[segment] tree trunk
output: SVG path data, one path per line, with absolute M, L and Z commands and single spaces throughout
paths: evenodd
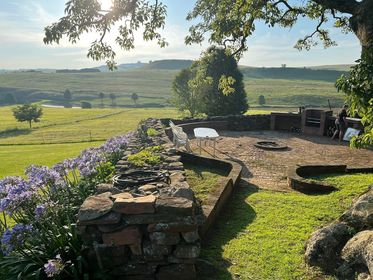
M 352 17 L 350 19 L 350 25 L 355 34 L 359 40 L 362 47 L 362 51 L 361 58 L 368 58 L 368 59 L 373 57 L 373 0 L 366 0 L 361 2 L 354 12 Z
M 32 126 L 32 120 L 29 120 L 29 127 L 31 130 Z

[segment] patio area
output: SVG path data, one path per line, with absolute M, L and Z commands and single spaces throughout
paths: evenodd
M 353 167 L 373 167 L 373 151 L 365 149 L 351 149 L 346 141 L 341 144 L 326 137 L 274 131 L 218 131 L 219 135 L 216 142 L 216 157 L 218 158 L 231 160 L 240 163 L 243 167 L 243 172 L 242 177 L 248 182 L 257 186 L 262 189 L 267 189 L 281 191 L 294 191 L 288 187 L 286 173 L 287 167 L 297 164 L 343 164 Z M 259 141 L 273 141 L 289 147 L 285 150 L 264 150 L 254 146 Z M 202 155 L 213 156 L 213 146 L 206 145 L 202 143 Z M 191 147 L 194 153 L 199 154 L 199 147 L 197 144 L 197 140 L 192 138 L 191 143 Z

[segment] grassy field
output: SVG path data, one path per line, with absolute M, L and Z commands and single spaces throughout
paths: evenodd
M 248 101 L 251 106 L 258 106 L 258 98 L 261 94 L 265 97 L 266 105 L 273 106 L 295 106 L 312 105 L 316 107 L 328 107 L 328 99 L 330 100 L 332 107 L 340 107 L 343 103 L 344 93 L 338 93 L 334 86 L 334 83 L 319 81 L 288 80 L 274 79 L 245 79 L 244 81 L 246 90 L 248 97 Z
M 339 190 L 327 195 L 307 195 L 299 193 L 283 193 L 257 189 L 254 185 L 247 185 L 239 188 L 234 194 L 219 220 L 207 245 L 203 250 L 202 256 L 221 268 L 215 276 L 205 276 L 205 279 L 300 279 L 335 279 L 318 273 L 307 268 L 303 260 L 305 243 L 309 237 L 317 228 L 329 223 L 337 218 L 348 208 L 353 198 L 365 191 L 369 184 L 373 183 L 373 174 L 357 174 L 351 175 L 322 177 L 321 179 L 337 186 Z
M 136 129 L 139 121 L 151 117 L 177 117 L 179 113 L 174 109 L 112 109 L 93 109 L 89 110 L 56 108 L 44 108 L 44 115 L 39 123 L 34 124 L 34 128 L 29 129 L 27 123 L 21 123 L 17 122 L 12 115 L 10 107 L 0 107 L 0 114 L 1 118 L 0 127 L 0 178 L 10 175 L 22 175 L 25 167 L 31 164 L 52 165 L 65 158 L 72 157 L 78 155 L 80 151 L 88 147 L 97 145 L 109 138 Z
M 80 105 L 80 101 L 90 101 L 94 107 L 101 107 L 101 100 L 97 97 L 100 92 L 105 93 L 104 107 L 111 107 L 110 93 L 114 93 L 117 97 L 115 102 L 118 107 L 131 107 L 135 105 L 130 97 L 133 92 L 139 94 L 138 107 L 160 107 L 169 106 L 172 98 L 172 81 L 179 70 L 161 70 L 157 69 L 151 70 L 142 69 L 122 72 L 65 74 L 59 73 L 12 73 L 0 74 L 0 98 L 8 93 L 13 93 L 20 102 L 30 101 L 34 102 L 41 101 L 51 104 L 64 104 L 63 95 L 64 90 L 68 88 L 73 94 L 73 104 Z M 331 100 L 332 106 L 340 107 L 343 101 L 343 93 L 337 93 L 333 82 L 290 79 L 283 80 L 279 79 L 257 78 L 244 77 L 244 82 L 250 106 L 256 106 L 258 102 L 258 96 L 262 94 L 266 99 L 266 106 L 300 106 L 305 105 L 328 106 L 327 99 Z
M 101 144 L 101 142 L 88 142 L 86 143 L 62 144 L 40 145 L 27 145 L 5 146 L 0 146 L 0 157 L 1 161 L 0 166 L 0 178 L 16 175 L 23 175 L 25 168 L 32 164 L 44 165 L 51 166 L 67 158 L 75 157 L 84 149 Z
M 0 107 L 0 115 L 3 116 L 0 126 L 0 145 L 29 144 L 60 143 L 65 143 L 82 142 L 104 140 L 112 136 L 125 133 L 136 128 L 139 121 L 151 117 L 161 118 L 168 117 L 177 117 L 177 111 L 171 108 L 157 109 L 90 109 L 84 110 L 80 109 L 48 108 L 43 109 L 44 114 L 39 123 L 35 123 L 34 128 L 29 129 L 27 123 L 20 123 L 15 120 L 12 114 L 10 107 Z

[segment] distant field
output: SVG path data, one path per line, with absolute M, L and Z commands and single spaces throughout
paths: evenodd
M 172 81 L 179 70 L 154 70 L 139 69 L 121 72 L 61 74 L 63 73 L 14 73 L 0 74 L 0 101 L 7 93 L 13 93 L 20 102 L 30 101 L 34 102 L 41 101 L 45 103 L 64 105 L 63 91 L 68 88 L 73 94 L 73 104 L 80 105 L 80 101 L 90 101 L 94 107 L 101 107 L 101 101 L 97 96 L 102 91 L 105 95 L 103 107 L 111 107 L 112 100 L 108 97 L 113 92 L 117 97 L 115 101 L 117 107 L 134 107 L 135 105 L 130 97 L 132 93 L 137 93 L 139 97 L 136 107 L 169 107 L 172 96 Z M 250 106 L 256 106 L 258 102 L 258 96 L 262 94 L 266 97 L 266 106 L 300 106 L 304 105 L 315 106 L 327 106 L 327 98 L 330 98 L 334 106 L 340 106 L 343 102 L 343 93 L 337 93 L 333 82 L 310 80 L 302 80 L 302 76 L 298 78 L 284 79 L 252 78 L 248 77 L 244 78 L 245 87 L 248 94 L 248 99 Z
M 249 103 L 252 106 L 258 105 L 258 99 L 259 95 L 263 95 L 266 100 L 266 105 L 275 106 L 304 106 L 304 105 L 320 107 L 327 107 L 329 98 L 332 106 L 333 107 L 339 107 L 343 104 L 344 94 L 336 90 L 334 83 L 319 81 L 286 80 L 276 79 L 245 79 L 244 81 Z
M 99 145 L 102 142 L 90 142 L 88 143 L 60 144 L 44 145 L 26 145 L 4 146 L 0 146 L 0 179 L 7 176 L 23 175 L 26 167 L 32 164 L 44 165 L 51 166 L 67 158 L 75 157 L 83 150 L 87 148 Z
M 78 155 L 85 148 L 99 145 L 105 140 L 115 135 L 123 134 L 131 130 L 135 130 L 140 120 L 152 117 L 177 117 L 179 113 L 174 109 L 128 109 L 124 110 L 116 109 L 93 109 L 89 110 L 77 109 L 68 109 L 44 108 L 44 115 L 39 123 L 34 124 L 35 128 L 29 130 L 26 123 L 22 123 L 16 122 L 12 115 L 11 107 L 0 107 L 0 178 L 11 175 L 22 175 L 25 168 L 31 164 L 38 164 L 50 166 L 64 159 Z M 42 144 L 44 143 L 61 143 L 59 144 Z
M 0 145 L 9 144 L 32 144 L 55 143 L 65 143 L 95 141 L 100 140 L 102 141 L 112 136 L 125 133 L 136 128 L 140 120 L 152 117 L 160 118 L 171 117 L 178 117 L 177 111 L 171 108 L 155 109 L 87 109 L 43 108 L 44 115 L 39 123 L 33 123 L 34 128 L 29 130 L 27 123 L 20 123 L 15 120 L 11 111 L 11 107 L 0 107 L 0 115 L 3 119 L 0 123 Z

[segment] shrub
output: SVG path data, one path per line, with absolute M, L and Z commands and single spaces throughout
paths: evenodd
M 158 135 L 159 133 L 153 128 L 148 128 L 146 132 L 148 136 L 153 137 Z
M 111 177 L 114 170 L 114 165 L 121 157 L 127 145 L 130 134 L 109 139 L 102 147 L 84 150 L 77 158 L 64 160 L 51 168 L 44 166 L 31 165 L 25 172 L 26 177 L 7 177 L 0 181 L 0 209 L 3 213 L 3 218 L 0 222 L 1 243 L 0 264 L 0 279 L 45 279 L 49 277 L 55 279 L 107 279 L 102 273 L 87 265 L 86 258 L 86 249 L 76 232 L 75 218 L 82 203 L 88 196 L 94 193 L 96 185 L 101 182 L 105 182 Z
M 84 109 L 88 109 L 92 108 L 92 104 L 89 102 L 84 101 L 82 102 L 81 103 L 81 108 Z
M 160 163 L 161 161 L 161 156 L 157 153 L 163 149 L 159 146 L 155 146 L 151 147 L 148 147 L 135 154 L 131 155 L 128 157 L 128 161 L 134 165 L 139 167 L 147 165 L 156 165 Z

